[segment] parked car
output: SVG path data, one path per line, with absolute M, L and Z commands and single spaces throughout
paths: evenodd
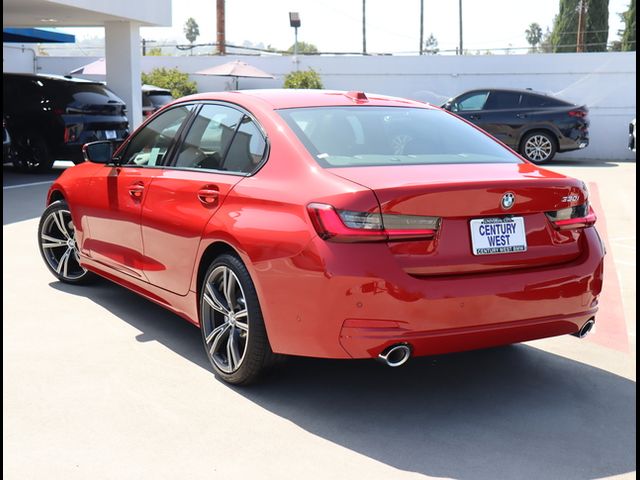
M 442 107 L 453 112 L 478 126 L 518 152 L 529 161 L 540 164 L 552 160 L 556 153 L 586 148 L 589 144 L 588 127 L 588 109 L 584 106 L 578 106 L 546 94 L 527 90 L 495 89 L 478 89 L 466 92 L 447 101 Z
M 135 291 L 201 327 L 204 348 L 217 376 L 236 384 L 254 381 L 278 353 L 328 358 L 379 358 L 390 366 L 400 366 L 411 357 L 480 348 L 566 334 L 585 335 L 594 325 L 603 274 L 603 247 L 594 226 L 595 220 L 584 182 L 527 163 L 502 144 L 448 112 L 423 103 L 356 92 L 249 90 L 187 96 L 164 108 L 112 152 L 112 143 L 104 141 L 85 145 L 87 162 L 67 170 L 51 185 L 38 230 L 39 249 L 48 268 L 59 281 L 81 285 L 97 274 Z
M 636 150 L 636 120 L 635 117 L 629 125 L 629 136 L 628 145 L 629 149 L 633 151 L 634 153 Z
M 82 152 L 82 145 L 88 142 L 107 139 L 122 140 L 129 134 L 124 102 L 101 83 L 52 75 L 43 75 L 3 73 L 3 110 L 13 142 L 14 164 L 24 171 L 46 171 L 51 167 L 55 159 L 67 159 L 78 163 L 83 161 Z
M 145 85 L 142 86 L 142 98 L 143 104 L 142 109 L 143 117 L 148 117 L 165 105 L 174 100 L 171 94 L 170 90 L 165 89 L 151 85 Z

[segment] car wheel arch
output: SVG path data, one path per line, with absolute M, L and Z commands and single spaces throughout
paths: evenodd
M 518 144 L 518 152 L 521 152 L 525 138 L 531 134 L 539 132 L 549 135 L 554 142 L 555 143 L 556 151 L 559 151 L 559 141 L 558 134 L 551 129 L 547 127 L 541 127 L 537 126 L 528 129 L 522 133 L 519 139 Z
M 203 251 L 198 261 L 195 280 L 196 293 L 199 295 L 207 270 L 214 259 L 223 254 L 230 254 L 238 257 L 247 267 L 247 263 L 241 254 L 232 245 L 227 242 L 218 240 L 213 240 Z M 250 271 L 249 267 L 246 268 Z
M 48 199 L 47 205 L 49 205 L 57 201 L 66 201 L 66 199 L 65 195 L 63 191 L 59 189 L 55 189 L 50 192 Z

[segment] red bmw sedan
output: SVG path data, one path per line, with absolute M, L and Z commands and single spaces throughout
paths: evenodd
M 50 188 L 37 236 L 45 264 L 60 281 L 81 284 L 99 274 L 163 306 L 200 327 L 205 351 L 217 375 L 230 384 L 253 382 L 278 354 L 334 358 L 380 358 L 391 366 L 399 366 L 412 357 L 481 348 L 565 334 L 584 336 L 593 326 L 602 284 L 604 254 L 584 183 L 533 165 L 477 128 L 446 111 L 419 102 L 358 92 L 261 90 L 204 94 L 183 98 L 160 110 L 115 150 L 108 141 L 85 145 L 86 162 L 67 170 Z

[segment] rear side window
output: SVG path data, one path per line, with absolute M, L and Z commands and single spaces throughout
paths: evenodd
M 242 112 L 229 107 L 218 105 L 204 105 L 201 109 L 190 128 L 185 140 L 182 145 L 174 166 L 180 168 L 199 168 L 215 170 L 221 170 L 224 157 L 234 134 L 243 116 Z
M 283 109 L 278 112 L 320 165 L 326 168 L 336 167 L 432 164 L 497 163 L 520 163 L 519 159 L 498 143 L 480 131 L 446 112 L 421 108 L 393 107 L 350 106 L 346 107 L 327 107 Z
M 266 149 L 266 141 L 260 130 L 250 117 L 238 110 L 221 105 L 204 105 L 190 128 L 174 166 L 180 168 L 196 168 L 237 173 L 250 173 L 255 170 L 262 160 Z
M 172 108 L 155 118 L 141 129 L 129 143 L 122 158 L 122 163 L 134 166 L 152 166 L 161 165 L 182 124 L 189 114 L 193 106 L 181 106 Z
M 561 100 L 552 97 L 541 95 L 527 94 L 523 95 L 522 103 L 523 107 L 533 108 L 556 107 L 569 106 L 570 104 Z
M 497 91 L 492 91 L 489 96 L 486 102 L 484 109 L 488 110 L 507 109 L 512 109 L 519 108 L 521 96 L 521 94 L 517 92 Z

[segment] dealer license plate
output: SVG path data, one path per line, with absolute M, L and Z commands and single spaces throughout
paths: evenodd
M 493 218 L 473 219 L 470 223 L 473 255 L 481 255 L 511 253 L 523 252 L 527 250 L 526 233 L 523 217 L 507 217 L 505 218 Z

